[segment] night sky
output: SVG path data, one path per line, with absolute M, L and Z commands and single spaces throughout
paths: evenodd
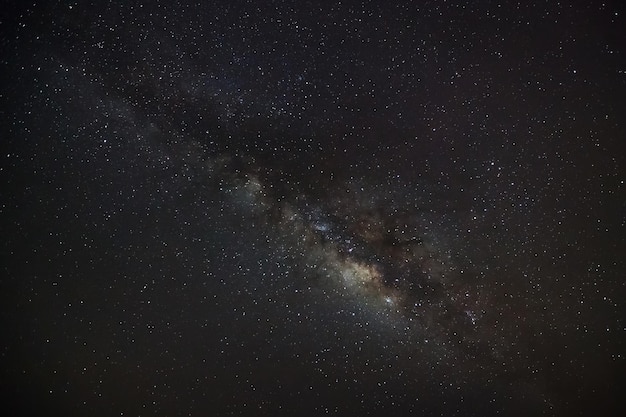
M 626 380 L 626 8 L 618 1 L 341 1 L 192 1 L 152 2 L 5 2 L 0 17 L 0 268 L 0 386 L 7 415 L 120 416 L 383 416 L 523 416 L 622 415 Z

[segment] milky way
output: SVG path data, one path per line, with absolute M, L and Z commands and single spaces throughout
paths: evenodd
M 437 231 L 415 203 L 409 204 L 404 196 L 385 196 L 385 192 L 367 191 L 363 186 L 338 182 L 324 185 L 322 195 L 313 187 L 309 194 L 299 193 L 286 197 L 280 194 L 283 173 L 261 167 L 251 158 L 241 157 L 237 160 L 224 154 L 213 158 L 199 149 L 203 147 L 196 142 L 194 162 L 204 174 L 206 182 L 212 182 L 238 206 L 252 213 L 256 222 L 263 224 L 279 236 L 273 244 L 288 248 L 292 261 L 304 268 L 304 274 L 311 283 L 339 299 L 332 308 L 358 308 L 384 329 L 399 331 L 409 346 L 411 340 L 430 341 L 447 350 L 448 355 L 491 361 L 512 343 L 507 334 L 488 326 L 482 327 L 481 318 L 490 307 L 490 299 L 481 291 L 480 272 L 471 265 L 461 265 L 455 258 L 452 247 L 446 246 L 445 237 L 437 235 Z M 296 279 L 288 275 L 285 280 Z
M 180 2 L 7 2 L 0 20 L 0 220 L 2 268 L 0 283 L 0 385 L 13 415 L 236 416 L 248 415 L 447 416 L 621 415 L 626 370 L 625 203 L 626 72 L 624 12 L 618 2 L 346 1 L 332 3 L 281 0 Z

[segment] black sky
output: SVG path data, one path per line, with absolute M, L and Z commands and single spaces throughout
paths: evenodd
M 625 12 L 620 2 L 373 1 L 324 3 L 299 1 L 115 2 L 8 2 L 0 19 L 0 156 L 2 245 L 0 379 L 11 415 L 447 415 L 619 415 L 625 386 L 626 208 L 625 178 L 626 102 Z

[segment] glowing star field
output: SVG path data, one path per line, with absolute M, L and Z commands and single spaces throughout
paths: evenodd
M 315 2 L 282 0 L 280 1 L 5 2 L 0 23 L 0 217 L 2 256 L 0 287 L 0 388 L 11 416 L 622 416 L 626 390 L 626 172 L 626 42 L 626 12 L 620 2 L 367 1 Z

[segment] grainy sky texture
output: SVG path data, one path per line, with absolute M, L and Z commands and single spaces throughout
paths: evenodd
M 626 10 L 619 1 L 341 1 L 183 1 L 5 2 L 0 20 L 0 225 L 2 256 L 0 286 L 0 385 L 12 415 L 115 416 L 445 416 L 618 415 L 626 388 L 626 145 Z

